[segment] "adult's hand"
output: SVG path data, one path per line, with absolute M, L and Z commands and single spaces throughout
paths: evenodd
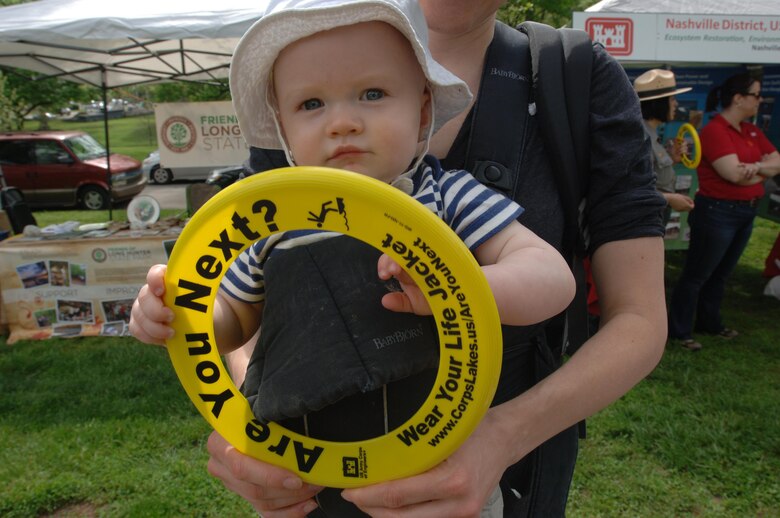
M 683 156 L 688 154 L 689 147 L 688 142 L 684 139 L 675 138 L 667 140 L 667 150 L 674 163 L 681 163 Z
M 686 212 L 691 211 L 694 207 L 694 200 L 688 196 L 683 194 L 677 193 L 663 193 L 666 200 L 673 210 L 680 212 Z
M 760 167 L 758 163 L 740 163 L 738 167 L 740 172 L 740 179 L 744 181 L 748 181 L 752 179 L 759 173 Z
M 208 463 L 208 470 L 211 475 L 220 479 L 225 487 L 248 501 L 263 518 L 303 518 L 318 506 L 313 498 L 322 488 L 314 485 L 304 483 L 298 476 L 289 471 L 242 454 L 233 447 L 215 430 L 209 437 L 207 446 L 210 456 Z
M 437 516 L 457 518 L 462 517 L 478 517 L 483 506 L 497 485 L 510 460 L 507 454 L 510 440 L 515 451 L 518 447 L 518 437 L 501 426 L 498 417 L 505 409 L 500 406 L 490 409 L 478 427 L 461 447 L 446 460 L 428 471 L 416 476 L 369 486 L 344 490 L 341 495 L 375 518 L 394 517 L 424 517 Z

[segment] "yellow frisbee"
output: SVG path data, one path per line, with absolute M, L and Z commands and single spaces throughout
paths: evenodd
M 681 159 L 682 164 L 687 168 L 694 169 L 698 166 L 701 160 L 702 152 L 701 144 L 698 133 L 693 125 L 689 123 L 685 123 L 680 126 L 677 135 L 677 140 L 683 140 L 686 136 L 686 134 L 690 135 L 694 148 L 693 154 L 684 154 Z
M 263 461 L 289 469 L 309 483 L 333 487 L 355 487 L 409 476 L 428 470 L 451 455 L 470 436 L 491 403 L 500 373 L 502 346 L 500 322 L 494 299 L 481 269 L 467 247 L 442 220 L 410 196 L 380 181 L 352 172 L 316 167 L 288 167 L 252 176 L 219 192 L 198 210 L 181 233 L 172 252 L 167 268 L 165 304 L 173 309 L 175 336 L 166 343 L 174 368 L 187 394 L 208 423 L 238 450 Z M 437 324 L 440 346 L 440 359 L 436 380 L 425 402 L 406 423 L 384 435 L 357 442 L 332 442 L 299 435 L 275 423 L 262 424 L 255 418 L 248 403 L 232 381 L 218 353 L 213 330 L 213 303 L 221 280 L 232 261 L 253 242 L 281 231 L 316 229 L 349 235 L 375 247 L 402 265 L 425 294 Z

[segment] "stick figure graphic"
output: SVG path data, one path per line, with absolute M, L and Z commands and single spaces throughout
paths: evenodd
M 349 230 L 348 220 L 345 206 L 343 198 L 337 197 L 335 201 L 336 203 L 336 209 L 331 206 L 334 201 L 332 200 L 322 203 L 319 214 L 309 211 L 310 217 L 306 220 L 316 222 L 318 228 L 322 228 L 328 213 L 335 212 L 343 216 L 345 224 L 347 230 Z

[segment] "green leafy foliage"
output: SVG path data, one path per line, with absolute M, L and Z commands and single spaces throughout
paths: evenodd
M 47 78 L 22 70 L 14 69 L 3 72 L 4 81 L 0 85 L 3 87 L 0 96 L 8 96 L 10 106 L 14 113 L 17 123 L 16 129 L 20 129 L 25 116 L 36 113 L 40 115 L 47 111 L 58 112 L 60 108 L 67 106 L 70 102 L 88 99 L 90 94 L 95 94 L 94 90 L 87 89 L 75 83 L 53 78 Z M 41 117 L 40 121 L 46 121 L 46 117 Z
M 22 122 L 16 110 L 17 101 L 16 96 L 16 92 L 11 89 L 6 87 L 7 80 L 4 75 L 0 72 L 0 131 L 11 131 L 17 129 L 21 126 Z
M 572 12 L 576 10 L 582 10 L 595 2 L 588 0 L 538 0 L 534 1 L 526 0 L 509 0 L 499 9 L 498 18 L 511 26 L 515 26 L 526 20 L 535 21 L 549 24 L 555 27 L 570 25 Z
M 183 82 L 166 83 L 155 85 L 149 87 L 152 97 L 155 102 L 198 102 L 227 100 L 231 99 L 228 85 L 226 79 L 218 84 L 214 84 Z

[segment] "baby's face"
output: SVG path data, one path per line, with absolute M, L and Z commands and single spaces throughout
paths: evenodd
M 367 22 L 321 32 L 293 43 L 282 51 L 274 65 L 273 78 L 279 119 L 283 134 L 297 165 L 333 167 L 357 172 L 389 183 L 407 169 L 418 152 L 418 144 L 425 134 L 430 117 L 430 103 L 424 75 L 409 43 L 396 29 L 382 22 Z

